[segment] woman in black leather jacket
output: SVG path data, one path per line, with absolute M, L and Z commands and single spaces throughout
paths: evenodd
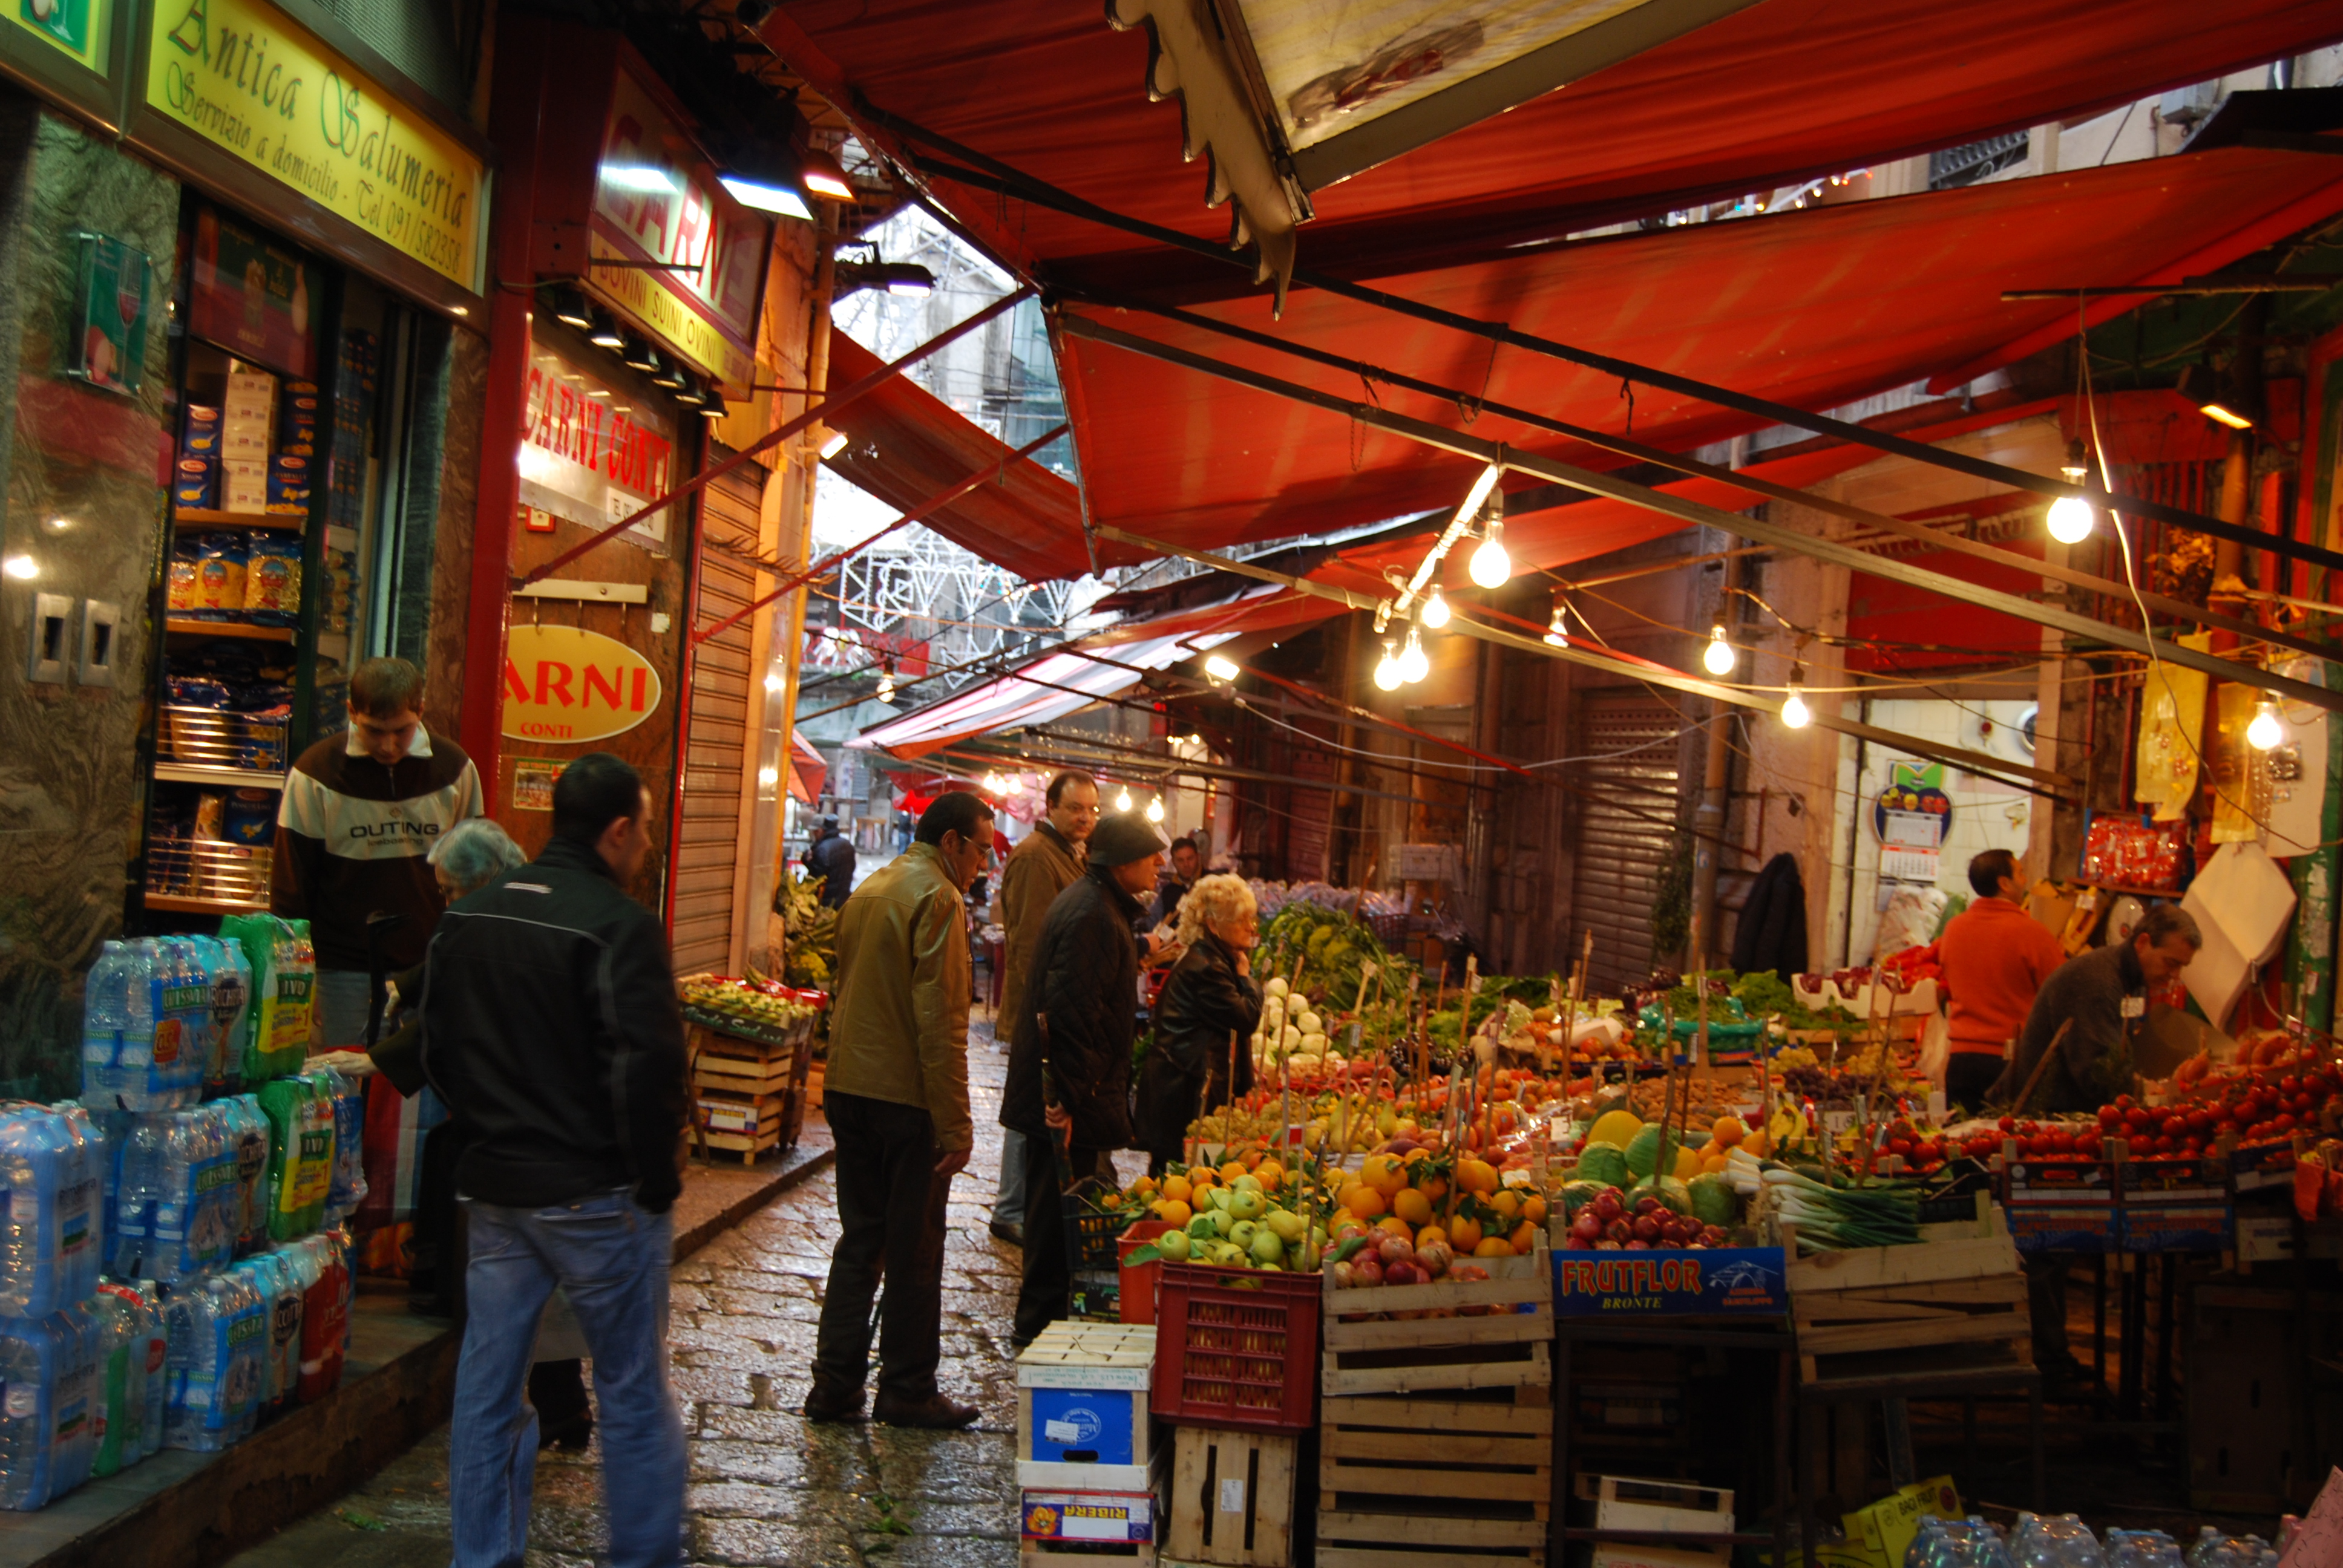
M 1151 1174 L 1161 1174 L 1168 1161 L 1182 1158 L 1187 1127 L 1194 1119 L 1249 1091 L 1252 1085 L 1252 1036 L 1262 1014 L 1262 990 L 1250 976 L 1249 954 L 1258 939 L 1257 904 L 1242 879 L 1224 874 L 1201 879 L 1182 905 L 1178 937 L 1186 950 L 1172 970 L 1156 1003 L 1153 1037 L 1141 1070 L 1136 1097 L 1135 1137 L 1151 1156 Z

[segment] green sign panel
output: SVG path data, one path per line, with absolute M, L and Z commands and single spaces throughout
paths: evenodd
M 146 255 L 120 238 L 81 230 L 73 236 L 79 248 L 78 285 L 65 373 L 100 388 L 126 395 L 136 394 L 143 380 L 147 325 L 153 293 L 152 265 Z
M 106 73 L 106 9 L 104 0 L 5 0 L 6 16 L 19 27 L 68 55 L 83 66 L 102 74 Z

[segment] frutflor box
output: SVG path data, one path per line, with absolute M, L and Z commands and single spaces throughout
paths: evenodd
M 1025 1488 L 1133 1493 L 1147 1492 L 1155 1449 L 1147 1405 L 1155 1349 L 1154 1326 L 1066 1321 L 1053 1323 L 1018 1356 L 1020 1484 Z

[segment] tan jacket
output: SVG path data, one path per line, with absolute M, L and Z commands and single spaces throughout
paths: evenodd
M 1032 960 L 1047 912 L 1058 895 L 1083 875 L 1083 864 L 1079 851 L 1044 818 L 1011 852 L 1001 870 L 998 905 L 1000 922 L 1005 930 L 1004 971 L 999 1019 L 1016 1020 Z
M 973 1145 L 966 1059 L 971 968 L 962 896 L 950 878 L 940 850 L 917 843 L 857 887 L 840 916 L 837 942 L 839 977 L 831 1020 L 825 1090 L 924 1108 L 930 1115 L 939 1151 L 967 1150 Z

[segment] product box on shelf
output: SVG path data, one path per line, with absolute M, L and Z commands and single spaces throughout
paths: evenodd
M 1152 1326 L 1064 1321 L 1051 1324 L 1018 1356 L 1019 1431 L 1020 1485 L 1121 1493 L 1148 1490 L 1154 1447 L 1147 1407 L 1157 1340 Z

